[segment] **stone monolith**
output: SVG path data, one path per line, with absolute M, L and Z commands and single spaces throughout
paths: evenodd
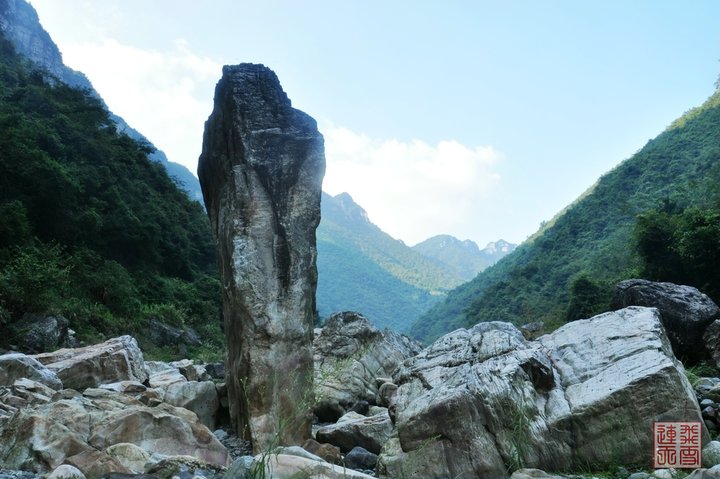
M 274 72 L 262 65 L 242 64 L 223 67 L 223 75 L 216 88 L 213 112 L 206 123 L 198 173 L 216 242 L 222 284 L 224 321 L 228 347 L 227 380 L 231 418 L 238 434 L 251 441 L 256 452 L 281 444 L 301 444 L 310 436 L 313 382 L 312 329 L 317 281 L 315 232 L 320 220 L 321 186 L 325 168 L 323 139 L 312 117 L 292 107 Z

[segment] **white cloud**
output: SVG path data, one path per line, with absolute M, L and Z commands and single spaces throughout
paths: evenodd
M 500 177 L 495 168 L 501 155 L 490 146 L 468 147 L 454 140 L 444 140 L 433 146 L 417 139 L 406 143 L 395 139 L 375 139 L 340 127 L 330 126 L 324 128 L 327 168 L 323 189 L 332 195 L 347 191 L 368 212 L 370 219 L 385 231 L 411 245 L 437 234 L 444 233 L 472 239 L 478 228 L 476 211 L 489 202 Z
M 86 74 L 113 112 L 119 115 L 166 153 L 169 159 L 187 166 L 194 174 L 201 149 L 203 125 L 212 109 L 212 98 L 215 84 L 221 75 L 221 64 L 210 58 L 200 56 L 192 52 L 188 44 L 182 40 L 176 40 L 173 48 L 166 51 L 146 50 L 123 44 L 113 39 L 105 38 L 93 43 L 67 43 L 63 45 L 63 56 L 66 64 Z

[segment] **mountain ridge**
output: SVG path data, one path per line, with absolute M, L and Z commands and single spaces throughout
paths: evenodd
M 0 0 L 0 29 L 14 46 L 17 53 L 45 69 L 53 76 L 70 86 L 88 90 L 102 103 L 121 132 L 136 140 L 146 144 L 153 150 L 149 155 L 151 159 L 165 166 L 169 174 L 188 194 L 192 198 L 202 204 L 202 194 L 198 180 L 185 166 L 169 160 L 164 152 L 153 145 L 151 141 L 131 126 L 121 117 L 112 112 L 89 80 L 86 75 L 65 65 L 60 50 L 47 31 L 43 28 L 36 10 L 24 0 Z M 49 82 L 55 81 L 50 77 Z
M 702 193 L 720 172 L 720 94 L 717 90 L 701 106 L 688 111 L 631 157 L 619 163 L 513 252 L 469 282 L 448 293 L 447 298 L 433 307 L 412 326 L 411 333 L 418 338 L 429 340 L 454 329 L 486 321 L 506 321 L 517 324 L 542 321 L 551 329 L 563 323 L 568 316 L 573 284 L 581 278 L 589 279 L 596 287 L 600 296 L 608 296 L 614 284 L 620 280 L 639 276 L 641 263 L 634 245 L 634 229 L 638 215 L 668 203 L 684 207 L 702 205 L 705 200 Z
M 494 242 L 490 242 L 482 250 L 473 240 L 461 240 L 451 235 L 443 234 L 434 236 L 413 246 L 412 249 L 434 260 L 467 281 L 471 280 L 479 273 L 495 263 L 515 249 L 518 246 L 501 239 Z

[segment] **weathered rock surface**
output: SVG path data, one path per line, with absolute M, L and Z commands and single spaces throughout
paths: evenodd
M 693 287 L 663 282 L 655 282 L 639 279 L 632 279 L 621 282 L 617 285 L 611 305 L 611 309 L 618 309 L 630 306 L 644 306 L 657 308 L 660 312 L 662 323 L 670 340 L 674 352 L 677 357 L 690 362 L 695 362 L 707 357 L 707 352 L 703 346 L 703 335 L 706 329 L 712 322 L 720 317 L 720 309 L 710 298 Z
M 367 417 L 354 412 L 350 412 L 343 416 L 337 423 L 320 428 L 315 435 L 319 442 L 329 443 L 339 447 L 344 452 L 348 452 L 356 446 L 360 446 L 378 455 L 385 442 L 391 437 L 393 428 L 389 415 L 386 411 L 378 415 Z
M 340 449 L 336 446 L 326 443 L 320 443 L 313 439 L 308 439 L 302 446 L 305 450 L 321 458 L 327 462 L 338 465 L 343 465 L 343 460 Z
M 681 365 L 675 358 L 655 308 L 631 307 L 568 324 L 534 342 L 527 342 L 517 329 L 507 323 L 481 323 L 468 330 L 458 330 L 439 339 L 416 357 L 406 361 L 397 377 L 399 388 L 394 398 L 396 415 L 397 436 L 386 441 L 378 467 L 383 477 L 502 477 L 521 466 L 549 470 L 571 470 L 586 464 L 605 465 L 647 463 L 651 457 L 653 420 L 701 420 L 699 408 Z
M 121 336 L 96 345 L 73 349 L 63 349 L 52 352 L 35 355 L 34 358 L 56 373 L 63 383 L 64 387 L 80 390 L 87 388 L 93 388 L 105 383 L 112 383 L 126 380 L 143 382 L 148 378 L 143 357 L 135 339 L 130 336 Z
M 130 471 L 135 474 L 141 474 L 145 472 L 146 467 L 151 461 L 151 455 L 135 444 L 127 443 L 118 443 L 106 448 L 105 453 Z
M 227 471 L 225 467 L 220 465 L 208 463 L 194 457 L 181 455 L 164 458 L 147 469 L 148 477 L 154 477 L 158 479 L 173 479 L 171 478 L 186 479 L 202 478 L 209 479 L 220 479 L 224 478 Z M 228 479 L 232 477 L 228 475 Z
M 219 401 L 217 391 L 215 385 L 212 381 L 189 381 L 175 383 L 168 386 L 164 396 L 163 401 L 169 404 L 185 408 L 197 414 L 200 422 L 210 429 L 214 429 L 215 425 L 216 416 L 219 406 Z
M 37 404 L 50 402 L 57 392 L 42 383 L 27 379 L 22 378 L 15 381 L 11 387 L 0 387 L 0 426 L 9 419 L 19 410 Z
M 703 339 L 706 350 L 709 354 L 717 367 L 720 368 L 720 319 L 716 319 L 707 327 L 703 335 Z
M 216 88 L 214 109 L 206 124 L 198 171 L 206 206 L 216 240 L 223 287 L 225 329 L 228 340 L 227 382 L 232 422 L 237 432 L 251 441 L 255 451 L 260 451 L 279 433 L 280 444 L 300 444 L 310 436 L 312 393 L 312 329 L 317 281 L 315 232 L 320 220 L 321 185 L 325 167 L 323 140 L 312 117 L 292 107 L 275 74 L 263 65 L 242 64 L 223 67 L 223 76 Z
M 47 479 L 86 479 L 84 474 L 80 470 L 73 466 L 69 465 L 61 465 L 53 471 L 48 475 Z
M 68 328 L 69 323 L 67 319 L 59 315 L 51 315 L 25 314 L 14 326 L 21 351 L 32 354 L 55 350 L 60 347 L 73 347 L 77 346 L 73 331 Z
M 355 446 L 345 457 L 345 466 L 351 469 L 358 470 L 374 470 L 376 466 L 378 458 L 377 454 L 375 454 L 359 446 Z
M 294 479 L 302 477 L 308 479 L 373 479 L 374 476 L 351 470 L 344 467 L 295 455 L 285 454 L 271 454 L 267 459 L 264 469 L 265 476 L 259 477 L 271 477 L 274 479 Z M 263 459 L 257 455 L 255 461 L 257 462 Z
M 0 356 L 0 386 L 10 386 L 18 379 L 24 378 L 39 382 L 55 390 L 62 389 L 63 385 L 62 382 L 55 373 L 33 358 L 20 353 L 12 353 Z
M 163 403 L 150 408 L 130 396 L 103 389 L 87 389 L 84 395 L 42 404 L 37 404 L 21 409 L 8 421 L 0 427 L 0 463 L 9 468 L 41 472 L 50 471 L 64 463 L 72 464 L 85 473 L 88 477 L 97 477 L 108 472 L 131 472 L 109 450 L 112 446 L 124 443 L 134 444 L 150 454 L 157 453 L 165 455 L 191 455 L 208 462 L 224 466 L 228 460 L 228 453 L 209 430 L 198 421 L 195 413 Z
M 381 377 L 390 378 L 401 363 L 419 352 L 419 346 L 403 336 L 388 330 L 381 332 L 371 324 L 367 318 L 355 312 L 342 312 L 331 315 L 314 341 L 314 349 L 316 396 L 315 413 L 321 421 L 328 422 L 336 421 L 356 403 L 364 400 L 373 405 L 377 402 L 379 390 L 376 378 Z

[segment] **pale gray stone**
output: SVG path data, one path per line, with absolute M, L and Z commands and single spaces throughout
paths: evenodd
M 680 364 L 675 358 L 656 309 L 640 307 L 629 308 L 570 323 L 536 341 L 527 342 L 516 328 L 506 323 L 481 323 L 468 330 L 458 330 L 439 339 L 417 356 L 406 361 L 395 379 L 400 387 L 393 398 L 398 438 L 389 440 L 382 452 L 378 468 L 383 477 L 404 476 L 422 478 L 467 477 L 500 477 L 519 465 L 546 470 L 574 470 L 588 464 L 609 467 L 619 464 L 643 463 L 652 455 L 652 425 L 654 420 L 698 421 L 701 417 L 696 398 Z M 710 439 L 703 430 L 704 441 Z
M 300 444 L 310 436 L 313 386 L 312 327 L 314 317 L 317 280 L 315 231 L 320 221 L 321 186 L 325 168 L 323 140 L 312 117 L 292 107 L 275 74 L 263 65 L 242 64 L 223 67 L 223 77 L 216 86 L 214 110 L 206 123 L 198 173 L 217 246 L 223 289 L 225 329 L 228 340 L 227 380 L 231 420 L 238 434 L 251 441 L 255 452 L 263 450 L 277 436 L 281 444 Z
M 196 413 L 200 421 L 211 430 L 215 428 L 216 417 L 219 406 L 218 394 L 215 385 L 212 381 L 189 381 L 175 383 L 168 386 L 163 399 L 166 403 L 185 408 Z
M 80 470 L 73 466 L 65 464 L 58 467 L 53 470 L 47 477 L 47 479 L 86 479 L 84 474 Z
M 33 380 L 42 383 L 55 390 L 59 390 L 63 388 L 63 384 L 56 374 L 34 358 L 20 353 L 13 353 L 0 356 L 0 386 L 10 386 L 18 379 L 24 378 Z
M 349 412 L 339 419 L 337 423 L 320 428 L 316 433 L 318 441 L 332 444 L 339 447 L 343 452 L 348 452 L 356 446 L 360 446 L 378 455 L 382 447 L 388 441 L 392 434 L 393 428 L 389 415 L 385 412 L 374 416 L 367 417 L 354 412 Z
M 264 477 L 271 477 L 274 479 L 295 479 L 299 478 L 308 479 L 373 479 L 374 476 L 351 470 L 347 468 L 294 455 L 280 454 L 271 454 L 265 457 L 259 455 L 255 457 L 255 462 L 264 465 Z
M 130 336 L 121 336 L 98 344 L 81 348 L 57 350 L 51 353 L 38 354 L 33 357 L 56 373 L 65 387 L 80 390 L 87 388 L 97 387 L 102 384 L 111 383 L 128 380 L 142 383 L 148 378 L 142 353 L 139 348 L 136 340 Z
M 419 347 L 407 338 L 388 330 L 381 332 L 359 313 L 348 311 L 334 314 L 328 318 L 323 329 L 315 336 L 314 349 L 316 396 L 314 412 L 322 422 L 335 422 L 356 403 L 363 400 L 372 404 L 377 402 L 379 393 L 378 377 L 385 377 L 389 379 L 401 363 L 419 352 Z M 391 395 L 388 389 L 386 399 Z
M 712 467 L 716 465 L 720 465 L 720 441 L 711 441 L 706 444 L 702 451 L 702 462 L 704 467 L 708 468 Z

